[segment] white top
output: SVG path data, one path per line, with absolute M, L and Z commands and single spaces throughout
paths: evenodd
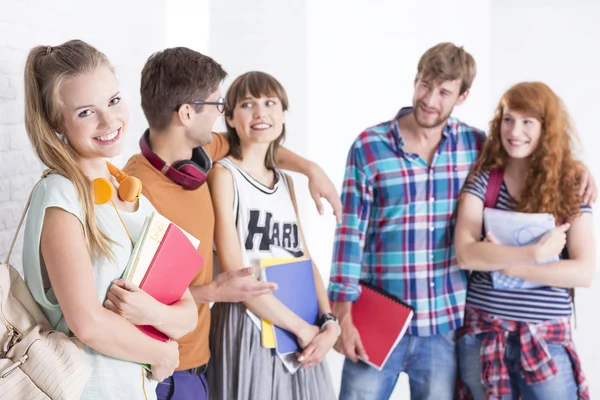
M 84 224 L 81 202 L 75 187 L 70 180 L 60 175 L 53 174 L 46 177 L 35 187 L 26 221 L 23 251 L 23 265 L 25 280 L 33 296 L 54 328 L 69 333 L 59 305 L 52 290 L 44 294 L 41 270 L 40 243 L 42 227 L 46 208 L 51 207 L 61 208 L 74 215 Z M 92 374 L 83 392 L 82 399 L 89 400 L 116 400 L 125 399 L 142 400 L 146 399 L 142 385 L 142 368 L 139 364 L 108 357 L 85 345 L 86 360 L 92 368 Z M 112 282 L 120 278 L 128 262 L 132 249 L 131 243 L 123 226 L 112 204 L 95 206 L 95 215 L 98 228 L 117 243 L 110 245 L 115 261 L 110 261 L 104 258 L 92 262 L 95 284 L 98 295 L 98 301 L 102 304 Z M 134 242 L 139 238 L 145 218 L 153 212 L 154 208 L 145 197 L 140 196 L 138 210 L 132 213 L 120 211 L 121 216 Z M 145 377 L 147 399 L 156 399 L 155 391 L 157 383 Z
M 287 181 L 283 173 L 276 169 L 277 181 L 272 189 L 257 181 L 237 166 L 228 158 L 216 161 L 232 173 L 234 184 L 234 206 L 233 210 L 236 221 L 236 227 L 241 248 L 244 266 L 248 267 L 253 266 L 257 272 L 261 269 L 260 260 L 267 258 L 296 258 L 304 256 L 298 224 L 296 215 Z

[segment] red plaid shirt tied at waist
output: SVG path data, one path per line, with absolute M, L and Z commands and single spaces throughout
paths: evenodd
M 508 370 L 504 358 L 507 336 L 512 332 L 518 333 L 521 347 L 521 354 L 519 362 L 524 379 L 529 384 L 539 383 L 557 374 L 558 370 L 549 353 L 547 343 L 563 344 L 570 357 L 578 393 L 578 400 L 590 400 L 588 386 L 582 371 L 580 361 L 575 349 L 571 333 L 571 322 L 570 317 L 563 317 L 538 323 L 504 320 L 478 310 L 467 305 L 465 317 L 464 327 L 460 329 L 460 335 L 468 334 L 475 335 L 486 333 L 481 345 L 481 378 L 488 399 L 500 399 L 511 395 L 511 386 Z M 465 400 L 472 398 L 462 383 L 459 398 Z

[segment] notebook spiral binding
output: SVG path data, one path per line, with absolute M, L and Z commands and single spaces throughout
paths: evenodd
M 378 293 L 387 298 L 397 303 L 401 304 L 410 309 L 414 312 L 414 307 L 413 307 L 394 295 L 376 286 L 361 279 L 359 282 L 360 285 L 373 291 Z

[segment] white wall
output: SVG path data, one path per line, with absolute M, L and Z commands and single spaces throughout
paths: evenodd
M 56 45 L 68 40 L 77 38 L 87 41 L 105 53 L 113 63 L 120 81 L 123 94 L 131 109 L 131 121 L 125 154 L 114 161 L 118 164 L 123 164 L 127 156 L 137 151 L 137 141 L 146 125 L 140 106 L 139 91 L 140 72 L 144 62 L 151 53 L 165 46 L 165 0 L 130 0 L 126 2 L 115 0 L 97 1 L 59 0 L 55 1 L 33 0 L 26 1 L 0 0 L 0 107 L 0 256 L 4 258 L 17 223 L 30 190 L 39 177 L 42 169 L 28 141 L 23 122 L 23 73 L 26 56 L 29 49 L 37 45 Z M 20 267 L 21 249 L 20 244 L 14 253 L 13 261 Z
M 492 65 L 491 73 L 493 77 L 491 89 L 492 99 L 495 105 L 505 90 L 518 81 L 536 80 L 546 83 L 562 98 L 574 121 L 584 146 L 585 159 L 596 179 L 600 181 L 600 160 L 597 155 L 600 144 L 598 118 L 600 83 L 598 76 L 600 69 L 600 54 L 597 50 L 600 37 L 600 26 L 597 21 L 600 16 L 600 3 L 586 0 L 578 0 L 567 2 L 553 0 L 549 1 L 533 0 L 505 0 L 493 2 L 491 31 Z M 589 381 L 592 399 L 600 393 L 600 343 L 596 336 L 600 330 L 600 322 L 598 318 L 597 305 L 600 301 L 600 277 L 598 273 L 592 288 L 576 290 L 577 329 L 575 338 L 584 369 Z M 596 229 L 596 243 L 600 244 L 600 217 L 597 212 L 594 217 Z
M 238 76 L 251 70 L 260 70 L 272 74 L 285 86 L 290 102 L 290 110 L 287 117 L 288 135 L 286 144 L 301 152 L 306 151 L 306 143 L 303 137 L 306 131 L 306 89 L 307 83 L 306 2 L 302 1 L 289 2 L 273 0 L 248 1 L 242 0 L 230 0 L 226 1 L 210 1 L 210 14 L 209 55 L 222 65 L 228 74 L 224 89 Z M 218 124 L 219 129 L 224 129 L 224 124 Z
M 210 25 L 209 0 L 170 0 L 166 2 L 166 47 L 176 47 L 183 46 L 205 54 L 208 52 Z

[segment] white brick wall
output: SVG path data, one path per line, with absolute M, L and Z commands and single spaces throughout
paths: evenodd
M 131 122 L 124 155 L 113 161 L 122 165 L 131 154 L 137 151 L 137 141 L 146 124 L 139 105 L 139 82 L 141 69 L 148 56 L 154 52 L 165 47 L 166 33 L 165 0 L 135 0 L 121 1 L 115 0 L 93 1 L 63 0 L 48 1 L 40 0 L 0 0 L 0 257 L 5 257 L 17 224 L 30 191 L 43 169 L 30 146 L 23 124 L 23 69 L 28 50 L 37 45 L 56 45 L 75 38 L 87 41 L 105 53 L 114 65 L 121 84 L 122 92 L 131 109 Z M 21 267 L 21 244 L 19 243 L 11 259 L 14 265 Z

